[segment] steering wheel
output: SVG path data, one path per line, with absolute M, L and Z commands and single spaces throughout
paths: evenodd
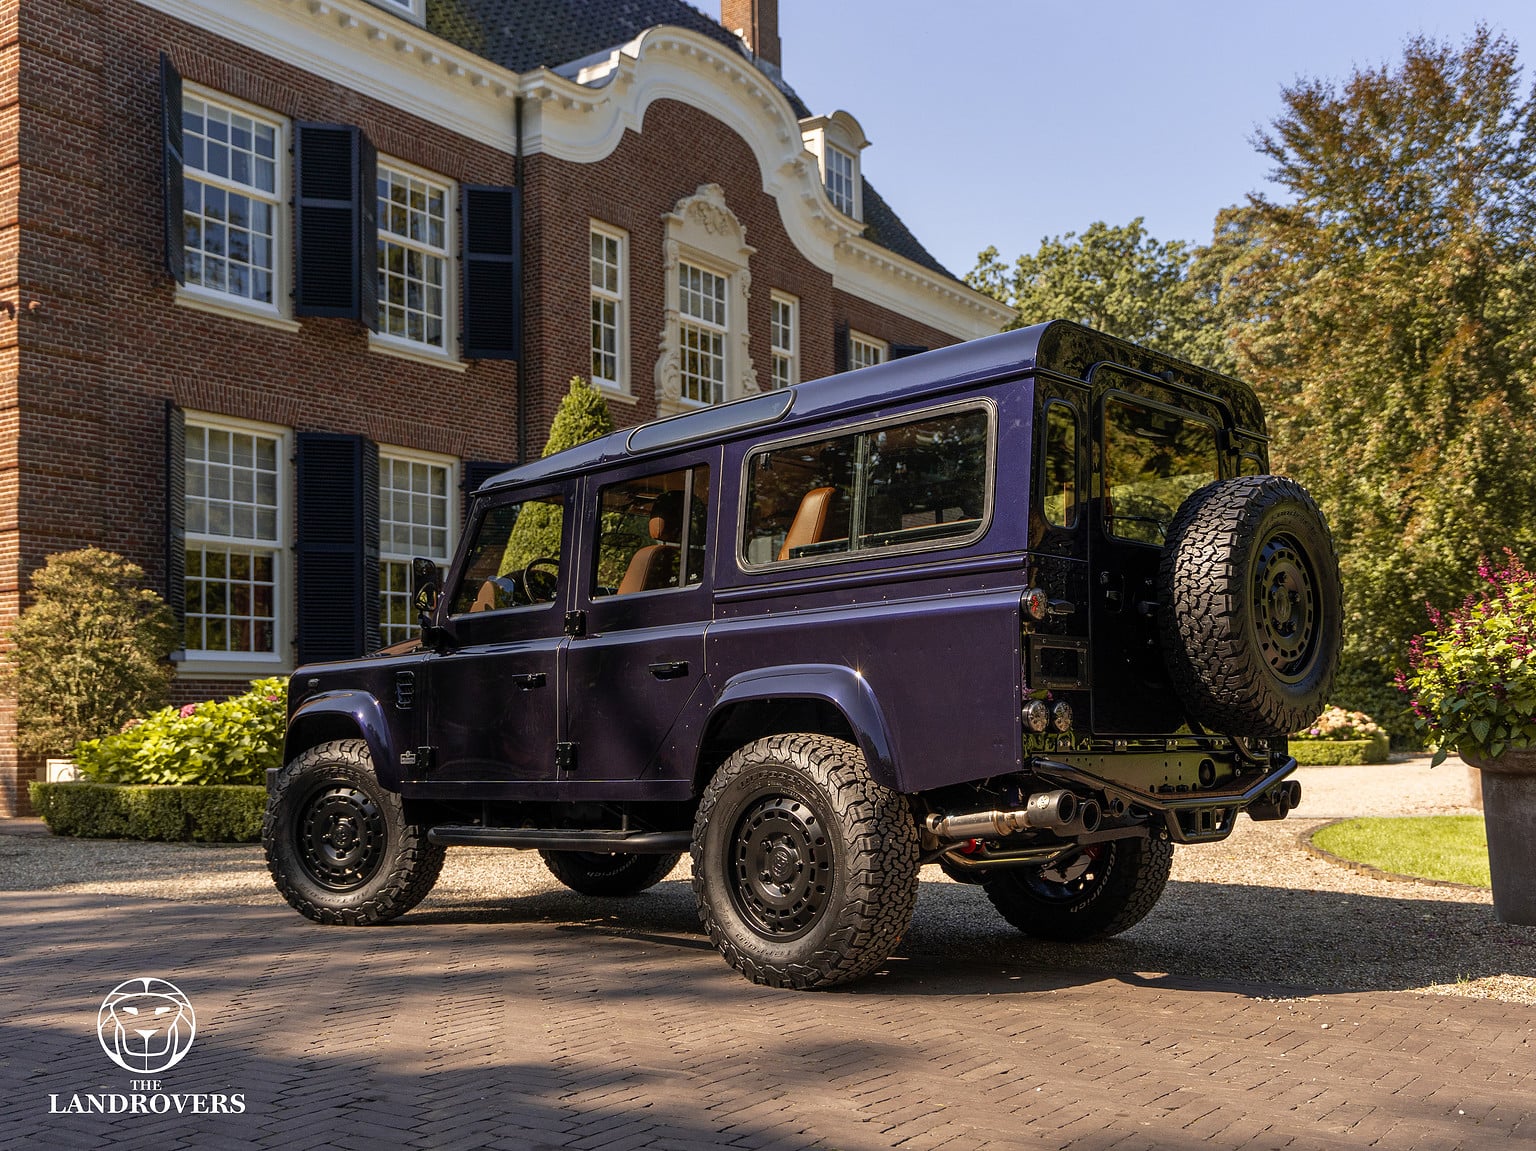
M 523 591 L 530 603 L 551 602 L 556 598 L 558 584 L 559 562 L 556 558 L 538 557 L 529 561 L 522 570 L 520 577 Z

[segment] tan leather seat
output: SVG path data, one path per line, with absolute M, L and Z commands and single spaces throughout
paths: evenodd
M 677 586 L 683 520 L 684 492 L 664 492 L 654 500 L 649 523 L 649 535 L 656 542 L 639 549 L 632 558 L 615 594 L 622 595 Z
M 833 486 L 811 488 L 803 497 L 777 556 L 778 561 L 790 560 L 794 549 L 821 541 L 826 524 L 829 509 L 836 490 Z

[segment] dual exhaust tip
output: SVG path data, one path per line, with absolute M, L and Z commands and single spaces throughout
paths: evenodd
M 1250 805 L 1247 809 L 1250 818 L 1256 821 L 1267 821 L 1284 819 L 1299 805 L 1301 797 L 1301 789 L 1299 781 L 1292 779 L 1281 782 L 1259 800 Z
M 951 815 L 929 814 L 924 821 L 926 829 L 942 840 L 961 840 L 1001 837 L 1029 829 L 1050 831 L 1063 836 L 1086 834 L 1097 830 L 1102 820 L 1102 808 L 1094 798 L 1081 799 L 1069 790 L 1059 789 L 1030 795 L 1023 808 L 1009 811 L 995 810 Z

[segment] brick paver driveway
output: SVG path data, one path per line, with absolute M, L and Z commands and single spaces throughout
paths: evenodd
M 808 994 L 755 988 L 727 969 L 697 932 L 685 885 L 675 880 L 632 902 L 534 896 L 476 909 L 427 905 L 388 928 L 321 929 L 282 907 L 122 898 L 44 891 L 0 893 L 0 1146 L 601 1148 L 927 1148 L 1474 1147 L 1536 1139 L 1536 1007 L 1386 991 L 1289 997 L 1280 989 L 1174 977 L 1041 971 L 923 931 L 924 915 L 968 893 L 952 885 L 927 885 L 913 938 L 883 974 L 848 991 Z M 244 1114 L 53 1114 L 78 1096 L 130 1095 L 130 1076 L 111 1064 L 96 1041 L 97 1006 L 114 984 L 137 975 L 166 976 L 188 993 L 198 1013 L 197 1039 L 186 1060 L 160 1077 L 163 1095 L 241 1094 Z

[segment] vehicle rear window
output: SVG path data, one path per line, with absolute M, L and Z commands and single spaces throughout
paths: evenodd
M 978 536 L 988 508 L 991 423 L 987 409 L 969 409 L 758 452 L 749 461 L 747 503 L 742 554 L 749 566 L 808 561 L 877 549 L 943 546 Z
M 1109 533 L 1117 538 L 1161 546 L 1179 506 L 1189 494 L 1219 478 L 1219 467 L 1215 425 L 1195 415 L 1134 398 L 1112 395 L 1105 400 L 1103 439 L 1104 522 Z

